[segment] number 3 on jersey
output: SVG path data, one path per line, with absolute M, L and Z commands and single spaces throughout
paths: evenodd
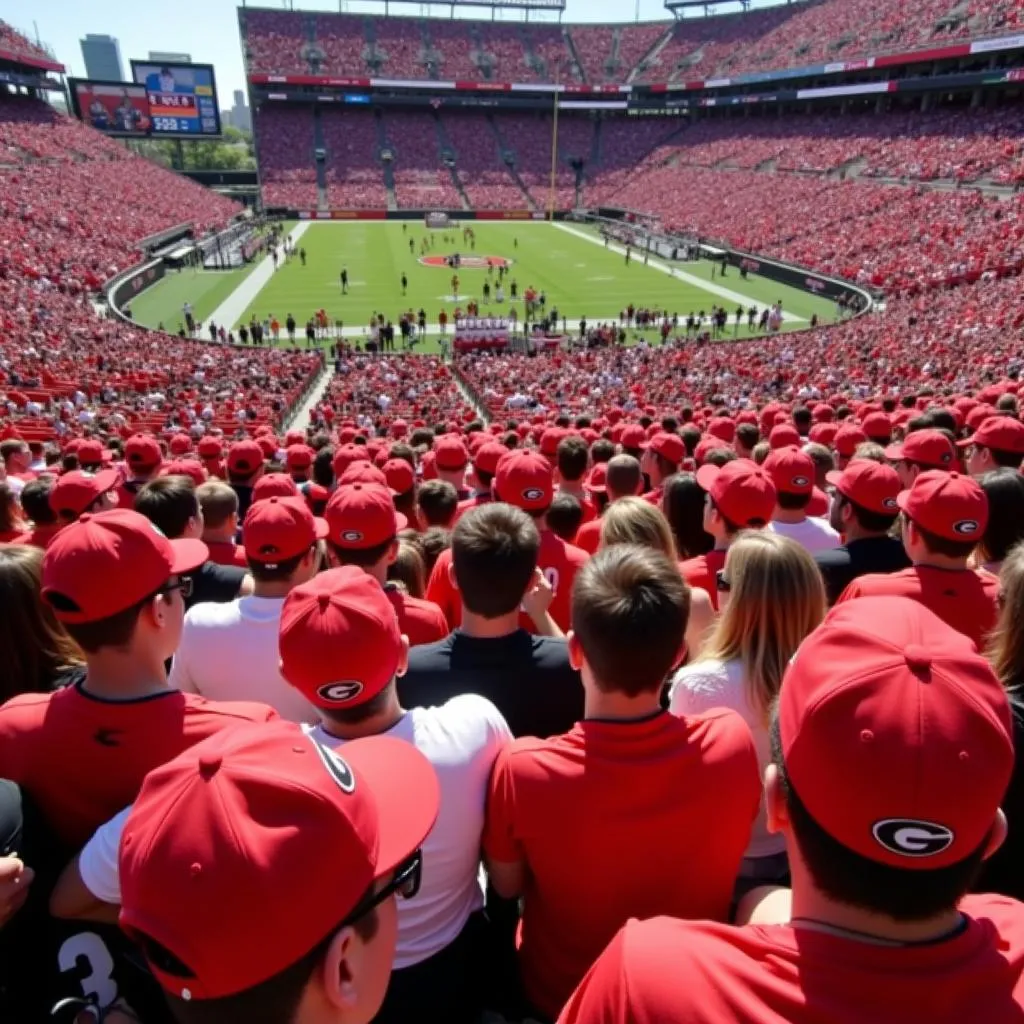
M 71 937 L 62 944 L 58 953 L 58 962 L 61 972 L 80 971 L 87 967 L 89 973 L 79 979 L 85 997 L 96 999 L 99 1007 L 106 1008 L 115 1002 L 118 996 L 118 987 L 113 977 L 115 963 L 106 945 L 95 932 L 82 932 Z

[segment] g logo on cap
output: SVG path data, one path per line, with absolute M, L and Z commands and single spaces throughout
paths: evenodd
M 544 490 L 537 488 L 528 488 L 523 491 L 522 495 L 525 500 L 532 501 L 536 501 L 542 499 L 544 495 Z
M 363 540 L 363 533 L 355 530 L 349 530 L 342 533 L 342 540 L 349 542 L 358 542 Z
M 898 508 L 898 503 L 896 499 L 892 497 L 884 498 L 882 505 L 886 508 Z
M 364 688 L 361 682 L 353 680 L 346 680 L 323 685 L 317 691 L 317 695 L 324 700 L 334 703 L 343 703 L 351 701 L 361 693 Z
M 311 740 L 329 774 L 343 792 L 350 794 L 354 791 L 356 783 L 354 775 L 349 765 L 339 754 L 314 740 Z
M 938 823 L 909 819 L 884 819 L 875 823 L 872 829 L 873 836 L 879 844 L 889 851 L 898 855 L 915 858 L 922 858 L 936 855 L 945 851 L 952 845 L 955 837 L 951 829 Z
M 810 482 L 809 478 L 802 476 L 795 476 L 791 481 L 794 486 L 802 487 L 806 487 Z
M 964 520 L 953 524 L 953 530 L 957 533 L 963 535 L 968 535 L 976 533 L 980 525 L 976 520 Z

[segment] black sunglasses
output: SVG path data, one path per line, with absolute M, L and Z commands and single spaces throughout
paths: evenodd
M 731 589 L 731 581 L 725 574 L 725 569 L 721 569 L 716 572 L 716 587 L 718 592 L 729 592 Z
M 194 585 L 194 580 L 190 577 L 181 577 L 176 582 L 166 584 L 158 593 L 168 596 L 174 592 L 179 591 L 185 601 L 192 596 Z
M 398 865 L 390 881 L 381 890 L 366 897 L 346 916 L 340 927 L 350 926 L 363 917 L 396 893 L 404 899 L 410 899 L 416 896 L 420 889 L 422 876 L 422 850 L 416 850 L 409 858 Z

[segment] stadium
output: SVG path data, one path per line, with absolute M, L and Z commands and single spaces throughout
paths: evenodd
M 0 20 L 0 643 L 10 675 L 0 697 L 0 1022 L 374 1024 L 849 1024 L 867 1021 L 1012 1022 L 1024 1013 L 1024 767 L 1019 777 L 1024 659 L 1024 0 L 668 0 L 656 16 L 579 0 L 396 1 L 243 3 L 210 64 L 172 53 L 132 54 L 128 73 L 72 75 L 68 56 Z M 220 103 L 228 59 L 241 60 L 251 131 L 231 128 Z

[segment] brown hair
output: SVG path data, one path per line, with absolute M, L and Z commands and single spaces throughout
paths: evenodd
M 405 541 L 399 541 L 396 559 L 387 569 L 387 579 L 401 582 L 410 596 L 416 598 L 423 598 L 425 589 L 425 573 L 423 560 L 419 550 L 415 545 Z
M 1000 585 L 999 597 L 1000 611 L 997 626 L 989 638 L 986 655 L 997 675 L 1008 691 L 1018 691 L 1024 681 L 1024 542 L 1014 547 L 1004 561 L 999 577 Z
M 221 480 L 208 480 L 199 486 L 195 491 L 203 516 L 205 525 L 211 529 L 218 529 L 226 524 L 232 515 L 237 515 L 239 508 L 239 500 L 236 491 Z
M 630 696 L 659 691 L 669 673 L 681 657 L 690 610 L 690 593 L 674 561 L 661 552 L 630 544 L 618 544 L 601 550 L 579 570 L 573 589 L 572 618 L 574 631 L 598 687 L 605 692 L 619 692 Z
M 43 552 L 39 548 L 20 545 L 0 545 L 0 606 L 6 610 L 0 618 L 0 647 L 4 652 L 4 669 L 0 686 L 0 702 L 26 692 L 47 692 L 52 689 L 55 677 L 64 671 L 84 663 L 82 652 L 55 617 L 53 611 L 40 597 Z
M 10 532 L 18 529 L 22 526 L 18 502 L 13 490 L 7 482 L 0 482 L 0 532 Z
M 428 526 L 450 527 L 458 506 L 458 493 L 453 485 L 446 481 L 434 479 L 426 482 L 419 486 L 416 495 L 416 504 Z

